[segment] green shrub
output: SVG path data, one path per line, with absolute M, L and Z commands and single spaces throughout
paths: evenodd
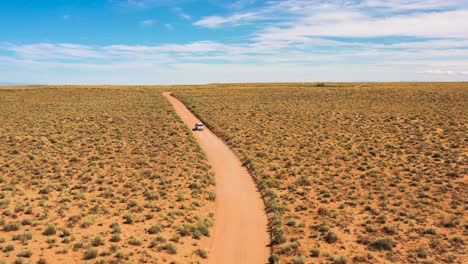
M 123 217 L 125 221 L 124 223 L 127 224 L 132 224 L 134 222 L 134 218 L 133 215 L 132 215 L 128 213 L 123 216 Z
M 142 244 L 142 242 L 134 237 L 133 236 L 129 239 L 128 243 L 131 245 L 136 246 L 141 246 Z
M 328 243 L 333 243 L 337 241 L 338 240 L 338 236 L 333 232 L 331 231 L 329 232 L 325 235 L 324 240 Z
M 208 257 L 208 253 L 207 250 L 203 249 L 198 249 L 195 251 L 195 255 L 196 254 L 202 258 L 206 259 Z
M 159 247 L 159 250 L 163 250 L 167 252 L 168 253 L 173 255 L 177 253 L 177 249 L 175 245 L 171 243 L 167 243 Z
M 115 234 L 119 234 L 121 233 L 121 229 L 118 223 L 115 222 L 110 225 L 111 229 L 112 227 L 112 233 Z
M 98 256 L 98 252 L 97 250 L 90 247 L 88 248 L 87 249 L 84 254 L 84 259 L 87 260 L 93 259 L 97 257 Z
M 383 229 L 384 232 L 390 235 L 393 235 L 397 233 L 397 228 L 394 226 L 385 226 Z
M 15 259 L 13 263 L 14 264 L 23 264 L 24 263 L 23 259 L 19 258 L 17 259 Z
M 8 232 L 13 231 L 18 231 L 20 228 L 20 223 L 16 222 L 10 222 L 4 225 L 4 231 Z
M 273 254 L 269 256 L 268 263 L 271 264 L 279 264 L 280 262 L 280 256 L 277 254 Z
M 27 232 L 20 234 L 14 235 L 12 239 L 13 240 L 18 240 L 22 242 L 23 244 L 27 242 L 27 241 L 32 239 L 32 234 L 33 236 L 32 232 L 28 231 Z
M 286 238 L 283 233 L 284 232 L 280 231 L 278 232 L 273 236 L 272 243 L 274 245 L 279 245 L 285 242 L 286 242 Z
M 424 234 L 436 235 L 437 233 L 436 229 L 432 227 L 428 228 L 427 230 L 425 230 Z
M 110 241 L 113 242 L 117 242 L 121 241 L 120 234 L 116 233 L 117 234 L 112 234 Z
M 152 226 L 148 229 L 148 233 L 151 234 L 156 234 L 162 231 L 162 228 L 160 224 L 157 224 Z
M 341 256 L 336 258 L 335 258 L 333 262 L 333 264 L 347 264 L 347 258 L 345 256 Z
M 97 247 L 105 244 L 104 239 L 99 235 L 97 235 L 92 239 L 91 244 L 95 247 Z
M 43 258 L 41 258 L 35 263 L 40 264 L 47 264 L 47 261 Z
M 296 256 L 293 260 L 293 264 L 305 264 L 305 257 L 303 256 Z
M 20 252 L 16 255 L 19 257 L 26 258 L 30 258 L 32 256 L 33 252 L 30 250 L 25 250 Z
M 3 250 L 3 252 L 8 253 L 6 252 L 10 252 L 14 250 L 14 245 L 10 244 L 6 246 L 5 247 Z
M 90 227 L 93 223 L 91 220 L 86 220 L 79 226 L 82 228 L 86 228 Z
M 311 255 L 309 256 L 314 257 L 319 257 L 320 255 L 320 251 L 317 249 L 312 249 L 311 251 Z
M 43 235 L 48 236 L 50 236 L 56 234 L 56 227 L 54 225 L 50 224 L 49 224 L 45 230 L 44 229 Z
M 82 246 L 84 245 L 82 241 L 80 241 L 76 243 L 73 245 L 73 250 L 75 250 L 75 251 L 84 247 Z
M 416 256 L 419 258 L 426 258 L 427 256 L 427 252 L 424 248 L 420 247 L 421 248 L 416 249 Z
M 388 238 L 381 238 L 371 243 L 370 248 L 374 250 L 388 250 L 386 251 L 393 250 L 391 249 L 395 246 L 395 242 L 392 239 Z

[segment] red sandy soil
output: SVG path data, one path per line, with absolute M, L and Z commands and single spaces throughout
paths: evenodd
M 203 246 L 209 247 L 209 254 L 208 263 L 222 263 L 226 264 L 233 263 L 237 264 L 246 263 L 266 263 L 270 252 L 269 248 L 270 240 L 267 228 L 267 216 L 265 212 L 264 204 L 251 176 L 238 158 L 220 138 L 219 138 L 207 128 L 203 131 L 192 131 L 205 153 L 216 175 L 216 205 L 214 229 L 211 237 L 202 241 Z M 196 122 L 201 122 L 180 101 L 170 95 L 169 91 L 162 94 L 167 98 L 186 125 L 192 128 Z

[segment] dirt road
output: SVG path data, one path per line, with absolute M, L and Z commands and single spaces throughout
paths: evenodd
M 216 202 L 215 223 L 210 238 L 203 242 L 209 249 L 208 263 L 225 264 L 247 264 L 266 263 L 270 252 L 268 245 L 270 241 L 267 229 L 267 217 L 265 213 L 263 202 L 252 178 L 236 156 L 222 140 L 206 128 L 204 131 L 192 131 L 202 148 L 206 152 L 208 161 L 212 166 L 216 175 Z M 194 124 L 200 122 L 185 106 L 182 102 L 171 96 L 169 92 L 162 93 L 174 107 L 178 114 L 189 128 L 193 128 Z

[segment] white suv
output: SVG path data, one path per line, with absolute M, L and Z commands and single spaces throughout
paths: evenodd
M 204 129 L 204 124 L 202 123 L 196 123 L 195 125 L 195 129 L 193 130 L 199 131 L 203 131 Z

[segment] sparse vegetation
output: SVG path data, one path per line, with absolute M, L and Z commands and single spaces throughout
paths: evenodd
M 467 156 L 467 119 L 468 85 L 464 83 L 387 83 L 383 84 L 365 83 L 327 83 L 325 87 L 321 84 L 306 87 L 300 84 L 240 84 L 173 87 L 173 94 L 182 101 L 213 131 L 232 147 L 252 173 L 265 200 L 270 219 L 274 252 L 284 263 L 290 263 L 303 252 L 312 252 L 305 256 L 307 263 L 335 262 L 336 256 L 346 256 L 348 262 L 359 260 L 375 263 L 391 261 L 401 263 L 416 262 L 415 248 L 424 247 L 428 257 L 423 261 L 447 262 L 446 252 L 451 252 L 451 263 L 462 263 L 465 258 L 465 246 L 453 240 L 460 241 L 465 233 L 463 212 L 467 198 L 466 186 Z M 355 252 L 370 252 L 368 256 L 349 252 L 351 246 Z M 291 244 L 295 239 L 300 242 L 297 251 Z M 428 238 L 433 246 L 426 246 Z M 305 227 L 299 229 L 299 223 Z
M 191 243 L 192 235 L 180 240 L 175 235 L 183 223 L 197 223 L 214 210 L 214 178 L 198 146 L 171 106 L 162 96 L 160 88 L 124 87 L 38 87 L 25 87 L 0 88 L 0 239 L 5 239 L 0 245 L 0 259 L 8 263 L 70 263 L 75 262 L 106 263 L 135 262 L 158 263 L 163 259 L 185 263 L 200 257 L 192 253 L 200 247 Z M 165 240 L 152 248 L 147 248 L 156 235 L 173 239 L 161 250 Z M 193 236 L 209 234 L 209 226 L 204 226 Z M 179 195 L 185 198 L 174 203 Z

